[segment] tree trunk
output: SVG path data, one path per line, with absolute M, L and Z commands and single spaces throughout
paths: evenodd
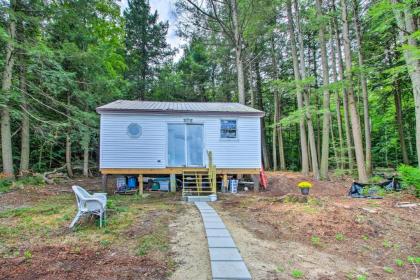
M 371 141 L 371 131 L 370 127 L 369 106 L 368 93 L 367 86 L 367 82 L 364 71 L 364 59 L 362 51 L 362 44 L 361 25 L 359 19 L 358 4 L 358 0 L 353 0 L 354 14 L 353 18 L 356 34 L 356 39 L 358 50 L 358 58 L 360 70 L 360 77 L 362 93 L 364 120 L 365 147 L 366 161 L 366 171 L 369 177 L 372 173 L 372 164 Z
M 320 176 L 323 180 L 328 177 L 329 151 L 329 144 L 330 122 L 330 95 L 328 87 L 329 85 L 329 74 L 326 43 L 324 26 L 321 24 L 319 28 L 319 37 L 321 53 L 321 58 L 323 78 L 323 115 L 322 138 L 322 151 L 320 169 Z M 318 19 L 323 17 L 322 6 L 322 0 L 316 0 L 316 5 Z
M 308 137 L 310 149 L 312 168 L 315 179 L 320 179 L 319 168 L 318 163 L 317 150 L 316 146 L 314 129 L 311 115 L 310 110 L 310 100 L 309 95 L 307 91 L 304 92 L 305 109 L 307 126 L 308 126 Z
M 308 91 L 309 90 L 306 86 L 303 91 L 304 102 L 305 106 L 305 112 L 306 120 L 308 128 L 308 140 L 310 148 L 310 152 L 307 153 L 311 155 L 311 163 L 313 173 L 315 178 L 318 179 L 320 178 L 319 172 L 318 159 L 318 153 L 316 147 L 315 136 L 310 109 L 310 100 Z M 299 41 L 300 68 L 301 79 L 304 80 L 306 79 L 306 69 L 305 64 L 304 49 L 303 36 L 301 28 L 299 8 L 297 1 L 295 0 L 294 3 L 296 13 L 297 23 L 297 33 Z
M 5 96 L 5 103 L 1 107 L 1 139 L 3 172 L 5 176 L 13 179 L 14 177 L 13 157 L 12 152 L 11 126 L 10 119 L 10 112 L 7 99 L 10 93 L 9 92 L 11 87 L 14 62 L 14 44 L 16 32 L 16 24 L 12 17 L 10 17 L 10 22 L 8 27 L 9 35 L 9 41 L 6 47 L 5 66 L 2 79 L 2 92 Z
M 361 183 L 365 183 L 368 181 L 368 177 L 366 171 L 362 137 L 359 116 L 357 110 L 356 101 L 354 95 L 354 90 L 352 76 L 352 66 L 351 53 L 349 31 L 349 27 L 347 11 L 346 2 L 345 0 L 340 0 L 342 7 L 343 34 L 344 44 L 345 57 L 346 71 L 346 76 L 349 107 L 351 124 L 352 126 L 352 131 L 354 142 L 358 173 L 359 180 Z
M 278 117 L 277 121 L 278 125 L 277 128 L 278 144 L 279 154 L 280 166 L 280 170 L 285 170 L 286 168 L 286 164 L 284 151 L 283 132 L 282 127 L 280 123 L 281 119 L 281 111 L 282 113 L 281 106 L 281 95 L 279 95 L 278 98 Z
M 90 138 L 90 134 L 88 129 L 88 127 L 84 133 L 82 142 L 83 154 L 83 176 L 88 177 L 89 177 L 89 152 Z
M 20 82 L 21 97 L 22 102 L 21 106 L 22 106 L 22 117 L 21 140 L 21 150 L 20 165 L 19 176 L 26 176 L 29 172 L 30 143 L 30 129 L 29 116 L 27 112 L 28 110 L 28 106 L 26 92 L 27 92 L 26 79 L 26 68 L 23 61 L 21 61 Z
M 344 70 L 342 54 L 341 47 L 342 46 L 336 18 L 333 19 L 336 45 L 336 50 L 338 62 L 339 76 L 341 83 L 343 93 L 344 125 L 345 129 L 348 163 L 349 170 L 353 170 L 354 166 L 351 131 L 350 122 L 349 111 L 347 91 L 345 86 L 344 79 Z M 335 1 L 333 0 L 332 3 L 333 11 L 336 12 Z
M 339 161 L 339 168 L 343 169 L 344 167 L 344 150 L 343 141 L 342 124 L 341 109 L 341 105 L 339 92 L 336 88 L 335 92 L 336 104 L 336 114 L 338 131 L 339 145 L 339 158 L 336 159 Z M 331 39 L 331 54 L 330 54 L 332 61 L 332 69 L 333 81 L 336 85 L 338 83 L 337 74 L 337 66 L 334 47 L 334 41 L 335 40 Z M 333 36 L 331 33 L 331 38 L 333 38 Z M 332 127 L 332 123 L 331 121 L 331 125 Z
M 338 157 L 338 155 L 336 147 L 336 143 L 335 139 L 334 132 L 332 125 L 330 126 L 331 140 L 331 141 L 333 149 L 335 160 L 337 170 L 339 168 L 340 168 Z M 332 118 L 330 113 L 330 123 L 332 123 Z
M 286 1 L 287 7 L 288 31 L 289 34 L 293 64 L 294 74 L 296 84 L 297 102 L 298 107 L 299 111 L 303 112 L 304 108 L 303 101 L 301 85 L 300 86 L 301 77 L 299 71 L 299 64 L 298 60 L 296 44 L 293 21 L 291 4 L 291 0 Z M 308 148 L 306 136 L 306 132 L 304 120 L 305 120 L 303 114 L 300 119 L 299 125 L 300 135 L 300 140 L 302 172 L 305 176 L 309 175 L 309 167 Z
M 318 113 L 316 113 L 314 117 L 315 121 L 316 132 L 315 137 L 316 135 L 316 151 L 317 155 L 321 155 L 321 140 L 320 127 L 321 127 L 320 123 L 320 119 L 318 115 Z M 313 43 L 312 48 L 312 56 L 313 66 L 312 70 L 314 78 L 314 88 L 318 90 L 318 85 L 317 80 L 318 82 L 317 69 L 316 47 Z M 318 112 L 319 110 L 319 101 L 318 94 L 315 94 L 315 102 L 314 106 L 316 111 Z M 311 60 L 311 50 L 308 49 L 308 56 L 310 62 Z M 320 162 L 318 158 L 317 162 L 319 167 Z M 303 39 L 302 41 L 302 47 L 303 45 Z M 315 132 L 315 127 L 314 129 L 314 134 Z M 310 95 L 308 98 L 309 98 L 310 101 Z M 308 91 L 309 93 L 309 88 Z
M 277 147 L 276 142 L 278 146 L 280 164 L 280 169 L 283 170 L 285 169 L 284 144 L 283 146 L 282 128 L 280 123 L 281 117 L 280 119 L 281 109 L 281 97 L 277 89 L 274 92 L 274 115 L 273 124 L 274 122 L 273 131 L 273 169 L 277 171 L 278 167 Z M 274 39 L 275 38 L 271 37 L 271 48 L 273 75 L 273 79 L 277 79 L 279 78 L 277 58 L 275 51 Z
M 252 80 L 253 82 L 252 71 L 252 67 L 248 67 L 248 80 L 249 88 L 250 104 L 252 108 L 256 108 L 255 101 L 255 93 L 253 89 Z
M 237 4 L 236 0 L 230 0 L 232 15 L 232 19 L 234 32 L 235 46 L 236 63 L 237 73 L 238 91 L 239 99 L 239 103 L 245 104 L 245 81 L 243 65 L 242 56 L 242 40 L 240 32 Z
M 398 88 L 396 88 L 396 93 L 395 91 L 394 97 L 396 112 L 396 119 L 398 131 L 401 150 L 403 161 L 403 163 L 408 165 L 409 164 L 409 160 L 407 150 L 405 143 L 404 131 L 403 126 L 402 107 L 401 98 L 401 94 Z
M 71 161 L 72 156 L 71 145 L 72 145 L 71 138 L 71 128 L 70 111 L 71 110 L 67 109 L 68 123 L 68 127 L 66 137 L 66 153 L 65 151 L 66 167 L 69 178 L 73 176 L 72 164 Z M 69 92 L 67 95 L 67 106 L 71 106 L 70 105 L 71 96 Z
M 406 64 L 409 69 L 408 70 L 412 84 L 415 106 L 416 132 L 416 145 L 418 165 L 420 169 L 420 61 L 415 53 L 418 48 L 416 39 L 412 34 L 417 31 L 416 24 L 413 18 L 412 9 L 408 5 L 410 4 L 402 4 L 395 0 L 391 0 L 394 7 L 393 8 L 395 18 L 400 31 L 399 34 L 399 39 L 402 44 L 406 44 L 410 47 L 403 48 L 403 53 Z M 397 5 L 405 5 L 404 11 L 401 11 Z
M 260 63 L 259 59 L 255 59 L 255 63 L 256 83 L 256 91 L 257 97 L 258 109 L 264 111 L 263 101 L 262 90 L 262 82 L 259 63 Z M 265 125 L 264 118 L 261 118 L 261 140 L 263 159 L 264 168 L 266 169 L 270 169 L 271 167 L 270 163 L 269 152 L 267 146 L 265 134 Z

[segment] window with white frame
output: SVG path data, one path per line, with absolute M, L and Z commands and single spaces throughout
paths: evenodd
M 226 139 L 236 139 L 237 137 L 237 120 L 221 120 L 221 130 L 220 132 L 221 138 Z

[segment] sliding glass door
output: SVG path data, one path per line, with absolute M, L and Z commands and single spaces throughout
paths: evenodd
M 203 152 L 204 148 L 203 131 L 203 125 L 199 124 L 168 124 L 168 165 L 176 167 L 177 166 L 183 166 L 200 167 L 204 165 Z

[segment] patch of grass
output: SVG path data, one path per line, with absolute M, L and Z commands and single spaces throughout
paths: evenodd
M 407 259 L 407 261 L 413 264 L 420 264 L 420 257 L 408 256 Z
M 158 250 L 161 251 L 167 251 L 168 247 L 168 244 L 165 238 L 156 234 L 147 234 L 149 235 L 144 235 L 140 240 L 140 245 L 138 246 L 137 253 L 138 255 L 143 256 L 147 255 L 150 251 Z
M 311 244 L 314 246 L 320 246 L 321 244 L 321 242 L 320 237 L 316 236 L 312 236 L 311 239 Z
M 28 185 L 35 186 L 41 186 L 45 185 L 45 183 L 44 179 L 40 176 L 26 176 L 28 177 L 23 177 L 18 179 L 15 183 L 18 186 L 24 186 Z
M 394 269 L 390 267 L 383 267 L 383 270 L 387 273 L 391 274 L 394 273 Z
M 369 236 L 368 235 L 364 235 L 363 234 L 362 239 L 365 241 L 369 240 Z
M 25 259 L 25 260 L 29 260 L 32 259 L 32 254 L 29 250 L 25 250 L 23 255 Z
M 335 235 L 335 239 L 338 241 L 342 241 L 346 238 L 345 237 L 343 233 L 338 233 Z
M 384 240 L 382 244 L 384 248 L 387 248 L 388 249 L 392 247 L 393 246 L 392 242 L 388 240 Z
M 280 273 L 283 273 L 285 271 L 284 267 L 280 266 L 277 266 L 276 271 Z
M 395 259 L 395 264 L 399 267 L 403 267 L 405 263 L 404 262 L 403 260 L 399 259 Z
M 105 247 L 106 247 L 110 245 L 111 243 L 112 242 L 106 239 L 102 240 L 101 239 L 100 244 Z
M 363 274 L 362 275 L 358 275 L 356 276 L 356 280 L 367 280 L 367 276 Z
M 291 273 L 291 276 L 294 278 L 299 279 L 297 278 L 302 278 L 304 275 L 305 274 L 301 271 L 297 269 L 293 269 Z

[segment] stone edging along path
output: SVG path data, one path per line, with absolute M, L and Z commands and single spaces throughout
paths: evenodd
M 201 214 L 205 229 L 210 256 L 212 276 L 213 280 L 229 279 L 244 280 L 248 280 L 252 279 L 250 274 L 229 232 L 225 226 L 222 220 L 214 209 L 205 202 L 195 202 L 196 207 L 198 208 Z

